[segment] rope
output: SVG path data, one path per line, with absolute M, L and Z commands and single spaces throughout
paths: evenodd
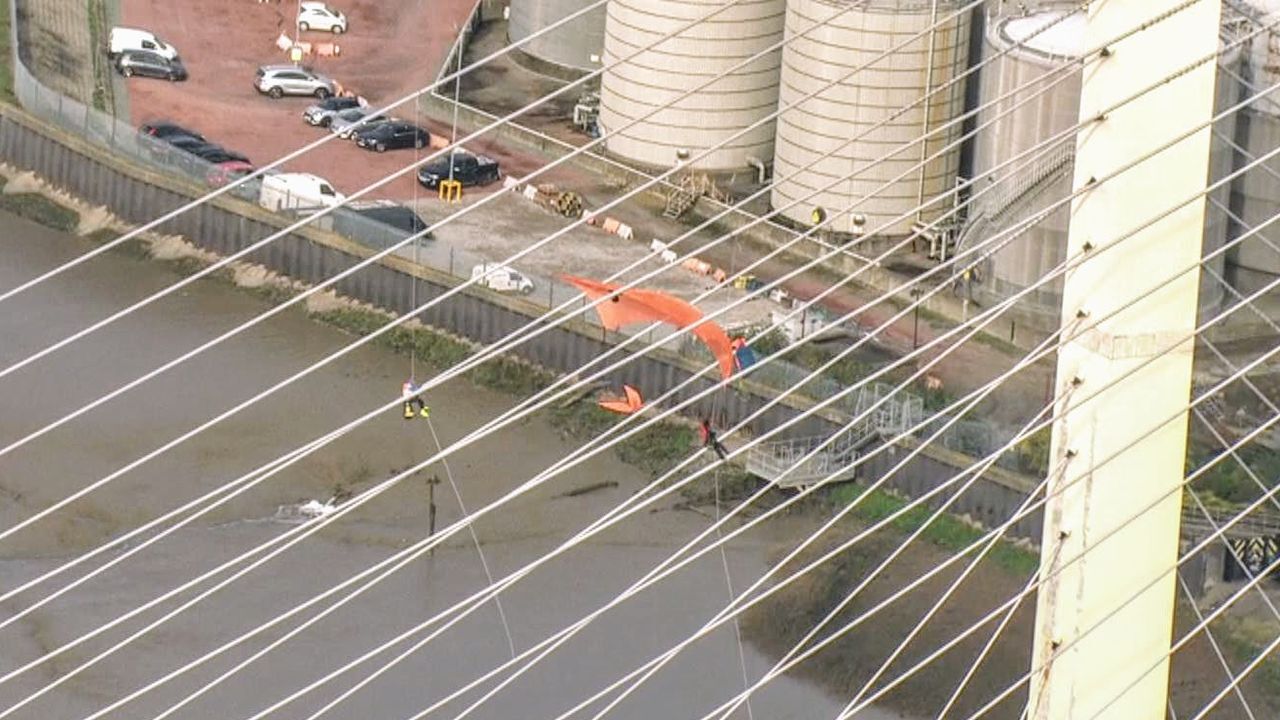
M 719 543 L 719 553 L 723 568 L 730 605 L 737 601 L 730 568 L 727 556 L 727 543 L 722 542 L 721 519 L 721 502 L 720 483 L 721 473 L 718 468 L 714 474 L 715 500 L 715 533 L 716 539 Z M 733 629 L 736 642 L 744 689 L 750 688 L 750 684 L 739 618 L 735 616 L 733 624 Z M 748 720 L 754 720 L 754 715 L 749 697 L 745 704 Z
M 440 455 L 440 460 L 451 488 L 463 517 L 469 516 L 459 488 L 451 471 L 448 461 L 443 455 L 443 447 L 435 430 L 432 420 L 428 416 L 427 422 L 430 433 Z M 495 584 L 494 579 L 477 534 L 474 523 L 468 523 L 467 527 L 478 555 L 487 581 L 490 587 Z M 516 648 L 506 615 L 500 598 L 494 594 L 493 601 L 512 657 L 516 656 Z

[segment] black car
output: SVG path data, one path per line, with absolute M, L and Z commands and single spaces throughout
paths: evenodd
M 420 148 L 426 146 L 429 142 L 430 137 L 428 131 L 405 121 L 388 121 L 371 128 L 360 130 L 355 135 L 356 144 L 360 147 L 381 152 L 390 149 L 395 149 L 415 147 Z
M 419 182 L 427 188 L 436 189 L 441 181 L 450 178 L 450 160 L 452 160 L 452 176 L 454 180 L 461 182 L 463 186 L 484 185 L 499 180 L 500 174 L 498 162 L 485 156 L 477 156 L 461 152 L 453 154 L 450 158 L 443 158 L 422 167 L 417 174 Z
M 165 139 L 176 136 L 182 136 L 194 138 L 201 141 L 205 141 L 204 137 L 196 131 L 188 129 L 175 123 L 164 121 L 157 121 L 149 123 L 145 123 L 139 127 L 139 133 L 160 139 Z
M 207 145 L 200 147 L 193 148 L 186 150 L 191 154 L 213 164 L 219 164 L 227 162 L 236 161 L 245 163 L 249 162 L 248 158 L 240 154 L 216 145 Z
M 162 160 L 171 156 L 177 151 L 183 154 L 197 155 L 201 152 L 211 148 L 218 148 L 219 146 L 209 142 L 202 136 L 196 135 L 169 134 L 162 138 L 163 143 L 150 148 L 152 156 L 158 160 Z
M 121 53 L 116 59 L 116 68 L 124 77 L 130 77 L 134 75 L 166 79 L 172 81 L 184 81 L 189 77 L 186 69 L 179 58 L 168 59 L 163 56 L 153 52 L 137 50 L 129 50 Z
M 427 230 L 428 226 L 410 207 L 388 200 L 352 201 L 346 206 L 351 212 L 337 212 L 332 215 L 334 230 L 340 234 L 379 245 L 390 245 Z M 426 233 L 423 238 L 431 238 L 431 233 Z

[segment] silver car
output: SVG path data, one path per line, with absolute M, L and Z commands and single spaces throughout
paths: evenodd
M 336 113 L 332 116 L 329 127 L 330 131 L 344 139 L 351 139 L 354 132 L 385 122 L 391 118 L 385 116 L 373 114 L 373 108 L 350 108 Z
M 344 97 L 336 96 L 321 101 L 308 107 L 303 113 L 304 121 L 311 125 L 327 128 L 336 114 L 344 110 L 361 107 L 358 99 L 354 97 Z
M 304 67 L 292 65 L 276 65 L 274 66 L 263 66 L 257 69 L 254 85 L 259 92 L 274 98 L 279 98 L 285 95 L 307 95 L 325 99 L 335 94 L 335 81 Z

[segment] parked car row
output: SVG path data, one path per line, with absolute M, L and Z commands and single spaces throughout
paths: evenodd
M 176 49 L 149 30 L 115 26 L 109 33 L 107 53 L 119 73 L 125 77 L 152 77 L 176 81 L 186 80 L 190 76 Z M 255 85 L 261 92 L 275 98 L 288 94 L 297 95 L 313 95 L 323 98 L 335 94 L 334 82 L 306 68 L 289 65 L 260 69 Z M 299 3 L 295 22 L 299 32 L 318 31 L 340 34 L 347 31 L 348 21 L 344 14 L 323 2 L 305 1 Z M 270 68 L 272 72 L 265 77 L 262 70 Z
M 303 111 L 303 120 L 313 126 L 326 127 L 340 138 L 353 140 L 358 147 L 378 152 L 396 149 L 426 147 L 430 142 L 430 132 L 412 123 L 377 112 L 374 108 L 361 105 L 357 100 L 350 98 L 327 98 Z
M 175 152 L 197 158 L 213 166 L 205 178 L 208 183 L 217 186 L 224 185 L 238 177 L 252 173 L 256 170 L 246 156 L 211 142 L 198 132 L 171 122 L 161 121 L 144 124 L 140 127 L 140 133 L 162 142 L 149 148 L 154 157 L 161 159 L 172 157 Z

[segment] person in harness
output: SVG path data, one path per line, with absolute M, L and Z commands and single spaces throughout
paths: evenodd
M 705 417 L 701 421 L 699 427 L 700 436 L 703 446 L 711 448 L 718 456 L 722 461 L 727 459 L 727 451 L 718 439 L 709 419 Z
M 414 379 L 410 378 L 402 384 L 402 391 L 404 419 L 408 420 L 413 419 L 417 414 L 424 418 L 429 417 L 429 408 L 425 403 L 421 395 L 421 388 L 415 386 Z

